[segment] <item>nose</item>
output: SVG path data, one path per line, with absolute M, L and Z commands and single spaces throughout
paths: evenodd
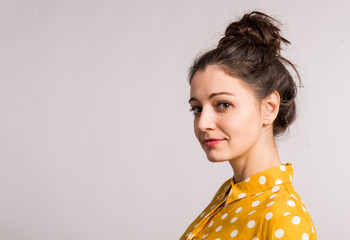
M 202 131 L 203 132 L 210 130 L 215 129 L 216 125 L 216 121 L 215 112 L 214 112 L 209 109 L 205 109 L 203 108 L 200 115 L 197 123 L 198 129 Z

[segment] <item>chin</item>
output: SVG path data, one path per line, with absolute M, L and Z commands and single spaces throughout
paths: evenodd
M 225 159 L 218 157 L 208 156 L 207 154 L 207 159 L 211 162 L 224 162 L 228 160 L 226 159 Z

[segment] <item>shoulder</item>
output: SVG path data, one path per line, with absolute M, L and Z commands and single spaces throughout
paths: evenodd
M 312 223 L 309 218 L 304 214 L 286 213 L 282 215 L 274 214 L 275 216 L 271 218 L 269 226 L 268 239 L 276 238 L 291 239 L 313 240 L 317 239 L 315 231 Z
M 265 226 L 268 230 L 268 239 L 273 238 L 293 239 L 312 240 L 316 240 L 316 234 L 312 220 L 303 203 L 299 196 L 294 190 L 291 185 L 285 184 L 285 186 L 281 186 L 281 191 L 276 193 L 274 197 L 270 199 L 266 206 L 264 215 L 265 221 Z

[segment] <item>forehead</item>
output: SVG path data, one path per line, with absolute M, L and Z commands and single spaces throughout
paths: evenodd
M 207 98 L 210 94 L 218 92 L 229 92 L 233 94 L 237 97 L 243 97 L 251 94 L 250 90 L 241 80 L 226 73 L 217 66 L 210 65 L 203 71 L 197 71 L 194 75 L 192 79 L 191 86 L 191 97 L 202 98 Z

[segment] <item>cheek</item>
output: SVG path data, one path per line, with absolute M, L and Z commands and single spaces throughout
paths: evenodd
M 230 136 L 234 141 L 239 141 L 242 143 L 246 143 L 254 141 L 254 140 L 257 136 L 259 132 L 259 117 L 256 112 L 252 111 L 243 111 L 245 112 L 240 112 L 240 113 L 230 117 L 231 118 L 226 121 L 222 121 L 222 126 L 225 130 Z

